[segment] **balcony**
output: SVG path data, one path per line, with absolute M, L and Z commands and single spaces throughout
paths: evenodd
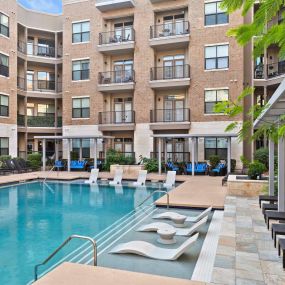
M 47 93 L 45 92 L 52 93 L 58 93 L 62 92 L 62 84 L 61 82 L 57 82 L 49 80 L 28 80 L 24 78 L 18 77 L 17 80 L 17 85 L 18 89 L 25 91 L 32 92 Z
M 112 111 L 108 112 L 99 112 L 99 130 L 102 131 L 113 131 L 118 130 L 116 131 L 134 130 L 135 128 L 135 111 Z
M 18 41 L 18 50 L 21 54 L 29 56 L 33 56 L 38 57 L 51 59 L 50 58 L 54 59 L 63 57 L 62 56 L 62 48 L 58 48 L 42 45 L 33 45 L 22 41 Z
M 0 64 L 0 76 L 9 77 L 9 67 L 4 65 Z
M 57 117 L 57 123 L 56 125 L 56 120 L 54 115 L 52 113 L 51 115 L 43 116 L 27 116 L 27 127 L 30 128 L 61 128 L 62 126 L 62 117 Z M 18 114 L 17 117 L 17 123 L 19 127 L 26 127 L 26 116 L 21 114 Z
M 169 66 L 159 67 L 155 67 L 151 68 L 150 80 L 150 84 L 151 88 L 155 89 L 159 89 L 178 88 L 185 88 L 189 87 L 190 83 L 190 66 L 187 64 L 183 65 Z
M 189 45 L 190 36 L 190 25 L 188 21 L 176 21 L 178 22 L 159 24 L 161 25 L 155 25 L 150 27 L 150 41 L 149 39 L 150 46 L 157 50 L 161 50 L 185 48 Z
M 177 109 L 159 109 L 151 110 L 150 113 L 150 122 L 151 120 L 150 129 L 153 130 L 163 130 L 190 129 L 190 109 L 188 108 L 181 108 Z
M 102 92 L 118 92 L 134 90 L 135 80 L 135 71 L 133 70 L 123 70 L 121 71 L 116 71 L 100 72 L 98 78 L 98 90 Z
M 266 69 L 264 65 L 260 65 L 256 66 L 254 73 L 255 85 L 258 86 L 271 85 L 278 84 L 284 79 L 285 73 L 285 61 L 279 61 L 279 62 L 267 64 Z
M 165 158 L 165 153 L 163 152 L 161 152 L 161 157 L 162 161 L 169 161 L 182 163 L 183 162 L 185 163 L 190 161 L 190 153 L 188 152 L 167 152 L 166 159 Z M 150 154 L 151 158 L 154 158 L 158 160 L 158 152 L 151 152 Z
M 135 32 L 133 28 L 126 28 L 118 30 L 115 31 L 103 32 L 99 34 L 99 41 L 98 50 L 103 53 L 106 54 L 110 55 L 126 53 L 131 52 L 134 50 L 135 42 Z
M 131 8 L 135 6 L 133 0 L 96 0 L 96 8 L 102 12 L 104 12 L 112 10 L 127 8 Z

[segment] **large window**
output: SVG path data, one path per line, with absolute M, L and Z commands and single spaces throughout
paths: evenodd
M 5 55 L 0 53 L 0 75 L 2 76 L 9 77 L 9 57 Z
M 9 138 L 0 138 L 0 156 L 5 155 L 9 155 Z
M 205 69 L 207 70 L 220 69 L 224 69 L 229 67 L 229 44 L 225 45 L 205 46 Z
M 224 101 L 228 101 L 229 95 L 229 90 L 227 89 L 219 89 L 217 90 L 205 90 L 205 106 L 204 110 L 205 114 L 211 114 L 215 113 L 214 110 L 214 106 L 218 103 Z
M 38 116 L 54 116 L 55 112 L 55 105 L 47 104 L 38 104 L 37 107 L 38 112 Z
M 0 34 L 5 35 L 3 36 L 9 37 L 9 20 L 8 16 L 5 15 L 0 12 Z
M 72 117 L 75 118 L 89 118 L 90 114 L 90 99 L 85 97 L 83 98 L 73 98 L 72 103 Z
M 225 160 L 227 159 L 227 138 L 217 138 L 213 137 L 211 138 L 205 138 L 205 160 L 209 160 L 212 155 L 218 155 L 220 159 Z
M 79 159 L 80 157 L 80 146 L 82 150 L 82 158 L 87 159 L 85 158 L 90 158 L 90 139 L 81 139 L 83 140 L 78 139 L 74 139 L 73 138 L 72 143 L 73 152 L 77 153 Z
M 72 69 L 73 67 L 72 74 L 72 80 L 76 81 L 83 80 L 88 80 L 89 78 L 89 73 L 90 63 L 89 59 L 85 59 L 87 60 L 81 60 L 73 61 L 73 64 Z
M 0 116 L 8 117 L 9 115 L 9 97 L 5 95 L 1 95 L 0 93 Z
M 219 2 L 215 2 L 205 3 L 205 26 L 211 25 L 215 25 L 224 24 L 228 23 L 228 15 L 225 11 L 221 9 L 220 4 L 221 6 L 221 1 L 217 1 Z
M 72 28 L 73 32 L 72 37 L 72 41 L 73 43 L 88 42 L 90 39 L 90 22 L 88 21 L 84 22 L 76 23 L 73 23 Z

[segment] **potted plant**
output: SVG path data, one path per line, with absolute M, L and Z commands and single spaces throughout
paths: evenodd
M 261 179 L 262 174 L 266 171 L 266 166 L 262 163 L 258 161 L 255 161 L 249 164 L 248 172 L 248 176 L 253 180 Z

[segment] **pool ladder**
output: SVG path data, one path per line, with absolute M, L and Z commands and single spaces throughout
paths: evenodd
M 140 203 L 137 207 L 140 207 L 142 205 L 148 200 L 156 193 L 163 193 L 167 195 L 167 209 L 169 209 L 169 193 L 167 191 L 163 190 L 156 190 L 154 191 Z
M 94 260 L 93 265 L 96 266 L 97 266 L 97 245 L 95 240 L 91 238 L 86 236 L 76 235 L 71 235 L 55 250 L 54 250 L 52 254 L 47 257 L 43 262 L 36 265 L 34 269 L 34 281 L 37 281 L 38 279 L 38 271 L 39 267 L 44 265 L 50 260 L 65 246 L 72 240 L 75 239 L 79 239 L 86 240 L 92 244 L 93 250 L 93 254 Z
M 47 175 L 45 177 L 43 181 L 43 184 L 46 184 L 46 181 L 48 177 L 48 174 L 52 172 L 55 168 L 55 166 L 53 166 L 49 171 Z

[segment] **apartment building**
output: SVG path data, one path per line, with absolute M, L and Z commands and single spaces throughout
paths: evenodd
M 157 134 L 195 134 L 198 138 L 198 160 L 208 159 L 211 154 L 217 154 L 226 159 L 227 139 L 214 134 L 223 134 L 227 125 L 231 122 L 228 117 L 212 112 L 216 102 L 236 98 L 246 85 L 256 85 L 255 95 L 244 103 L 248 109 L 254 102 L 264 102 L 279 84 L 283 75 L 283 63 L 278 62 L 276 47 L 271 47 L 255 63 L 250 60 L 251 46 L 240 48 L 234 39 L 226 36 L 228 29 L 250 21 L 254 12 L 244 19 L 238 14 L 227 15 L 220 8 L 218 0 L 167 0 L 122 0 L 118 1 L 92 0 L 63 0 L 63 15 L 51 15 L 27 10 L 14 1 L 0 1 L 0 103 L 1 107 L 0 122 L 0 154 L 25 156 L 32 151 L 41 151 L 42 142 L 34 139 L 34 135 L 109 135 L 115 139 L 102 141 L 97 151 L 102 158 L 106 150 L 111 147 L 139 160 L 139 155 L 157 157 L 158 141 L 152 137 Z M 180 161 L 190 159 L 191 141 L 181 138 L 168 138 L 163 148 L 168 158 Z M 241 143 L 232 138 L 232 157 L 238 159 L 243 154 L 251 157 L 253 146 Z M 73 140 L 73 151 L 79 151 L 81 157 L 92 157 L 90 141 Z M 66 148 L 56 141 L 47 141 L 48 156 L 54 154 L 56 148 L 63 150 L 64 157 Z M 242 122 L 245 117 L 239 116 L 237 120 Z

